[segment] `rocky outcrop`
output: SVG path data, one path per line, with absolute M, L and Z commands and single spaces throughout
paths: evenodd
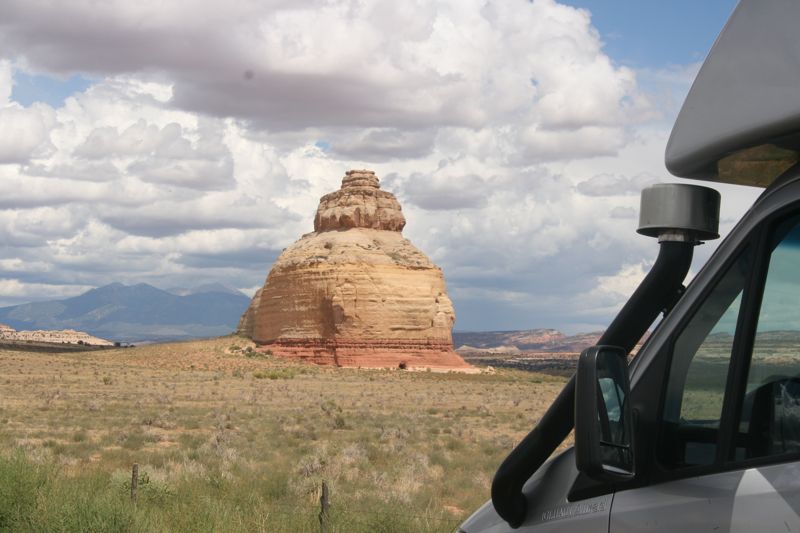
M 274 353 L 318 363 L 342 366 L 465 369 L 471 368 L 453 351 L 451 331 L 455 318 L 452 303 L 447 295 L 442 271 L 400 234 L 406 222 L 397 199 L 390 193 L 379 189 L 378 178 L 370 171 L 350 171 L 344 178 L 340 190 L 322 197 L 315 217 L 314 232 L 306 235 L 284 251 L 274 264 L 263 287 L 241 319 L 239 331 Z
M 27 341 L 51 343 L 64 344 L 81 344 L 93 346 L 114 346 L 113 342 L 107 340 L 92 336 L 87 333 L 70 329 L 60 330 L 46 330 L 18 331 L 4 324 L 0 324 L 0 340 L 15 341 Z
M 379 189 L 379 180 L 372 171 L 347 171 L 342 181 L 341 190 L 322 196 L 314 221 L 314 229 L 316 233 L 337 230 L 345 230 L 353 228 L 362 228 L 401 232 L 406 223 L 399 203 L 393 194 Z
M 522 351 L 563 352 L 578 352 L 597 343 L 603 332 L 584 333 L 568 336 L 558 330 L 550 329 L 534 329 L 532 330 L 492 331 L 480 332 L 455 332 L 454 337 L 454 343 L 460 347 L 456 350 L 460 353 L 466 353 L 465 350 L 480 350 L 486 353 L 491 353 L 491 349 L 502 348 L 511 348 Z

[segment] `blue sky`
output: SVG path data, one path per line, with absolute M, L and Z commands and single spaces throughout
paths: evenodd
M 592 14 L 592 23 L 598 29 L 605 44 L 605 50 L 616 62 L 636 68 L 656 68 L 698 62 L 704 58 L 736 4 L 735 0 L 568 0 L 567 4 L 588 9 Z
M 14 74 L 14 85 L 11 96 L 12 100 L 29 107 L 34 102 L 44 102 L 55 108 L 62 106 L 66 98 L 74 93 L 86 90 L 91 85 L 92 81 L 79 74 L 74 74 L 70 76 L 61 78 L 39 74 L 30 74 L 17 69 Z

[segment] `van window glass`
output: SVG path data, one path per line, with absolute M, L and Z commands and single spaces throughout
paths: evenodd
M 670 368 L 663 414 L 662 437 L 658 451 L 661 462 L 667 467 L 679 467 L 712 464 L 715 459 L 722 407 L 736 326 L 744 288 L 751 264 L 751 253 L 746 249 L 726 272 L 676 339 Z
M 776 227 L 761 304 L 744 399 L 741 413 L 735 458 L 744 459 L 800 452 L 800 226 L 796 217 Z

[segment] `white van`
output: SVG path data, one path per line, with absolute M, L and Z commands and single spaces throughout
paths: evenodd
M 577 372 L 540 421 L 499 467 L 493 483 L 491 499 L 459 527 L 462 533 L 522 531 L 542 532 L 800 532 L 800 164 L 800 0 L 741 0 L 704 63 L 679 114 L 666 150 L 666 166 L 676 176 L 766 188 L 688 286 L 682 287 L 696 243 L 717 237 L 719 195 L 712 189 L 691 185 L 659 185 L 643 190 L 639 232 L 659 238 L 660 253 L 654 267 L 597 344 L 580 355 Z M 574 427 L 575 446 L 547 460 Z M 653 333 L 629 365 L 629 353 L 647 330 L 654 327 Z

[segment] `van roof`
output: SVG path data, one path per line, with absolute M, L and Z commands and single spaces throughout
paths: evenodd
M 800 41 L 797 37 L 797 22 L 800 18 L 800 2 L 793 0 L 741 0 L 718 37 L 701 68 L 686 98 L 674 126 L 666 149 L 665 160 L 668 171 L 680 177 L 765 187 L 800 159 Z

